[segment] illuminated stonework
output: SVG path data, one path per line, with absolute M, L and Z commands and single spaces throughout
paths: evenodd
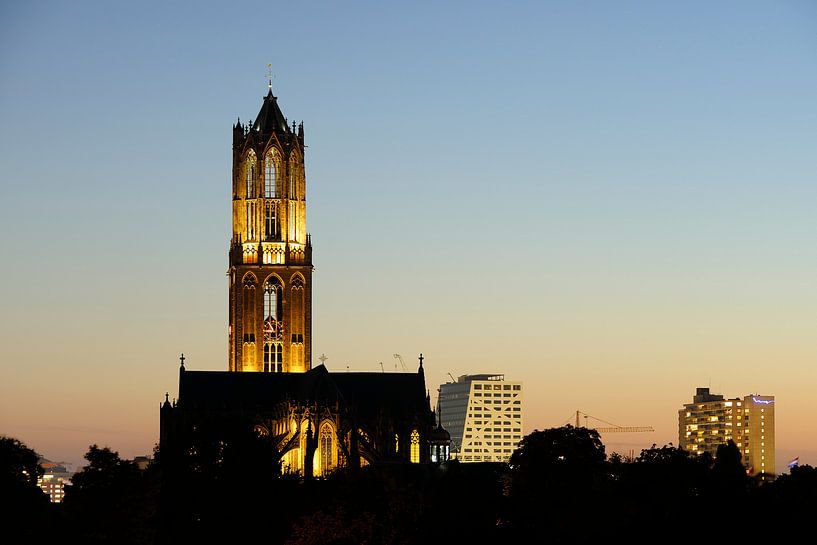
M 743 462 L 749 474 L 758 475 L 765 480 L 775 475 L 775 437 L 774 396 L 747 395 L 742 398 L 724 399 L 723 395 L 711 394 L 708 388 L 698 388 L 691 404 L 686 404 L 679 411 L 679 446 L 697 455 L 708 452 L 714 457 L 719 446 L 732 440 L 740 450 Z
M 170 474 L 180 468 L 201 468 L 222 465 L 224 452 L 242 446 L 240 430 L 251 430 L 255 440 L 268 447 L 281 471 L 308 477 L 325 475 L 341 467 L 353 470 L 369 464 L 442 462 L 448 460 L 449 437 L 435 422 L 426 386 L 422 354 L 417 372 L 391 373 L 330 372 L 323 364 L 311 366 L 312 250 L 306 227 L 303 126 L 289 126 L 270 90 L 255 121 L 247 124 L 236 123 L 233 129 L 232 234 L 229 255 L 229 362 L 227 371 L 198 371 L 185 369 L 184 357 L 180 358 L 178 398 L 171 403 L 167 394 L 160 408 L 160 449 Z
M 245 124 L 237 123 L 233 128 L 232 233 L 229 255 L 229 370 L 256 372 L 305 372 L 311 368 L 311 305 L 312 269 L 311 242 L 306 230 L 306 199 L 303 126 L 289 125 L 270 90 L 255 121 Z

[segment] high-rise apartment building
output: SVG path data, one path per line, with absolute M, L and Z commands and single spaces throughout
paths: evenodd
M 61 503 L 64 498 L 64 488 L 66 484 L 70 484 L 71 473 L 67 469 L 62 463 L 56 463 L 43 459 L 39 462 L 45 473 L 38 478 L 37 485 L 49 496 L 51 503 Z
M 451 456 L 463 462 L 507 462 L 522 438 L 523 417 L 522 390 L 522 382 L 507 382 L 502 374 L 461 375 L 456 382 L 441 384 L 438 406 L 441 416 L 442 425 L 451 435 Z
M 748 395 L 741 398 L 725 399 L 722 395 L 710 393 L 709 388 L 697 388 L 693 401 L 679 410 L 679 446 L 697 455 L 707 452 L 714 456 L 718 446 L 732 440 L 740 450 L 743 462 L 749 474 L 756 474 L 765 479 L 775 474 L 775 439 L 774 396 Z

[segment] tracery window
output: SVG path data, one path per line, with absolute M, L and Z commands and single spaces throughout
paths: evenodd
M 277 278 L 273 277 L 265 281 L 264 292 L 264 319 L 267 320 L 271 319 L 276 321 L 280 319 L 281 315 L 281 299 L 280 301 L 281 285 Z
M 420 438 L 418 430 L 414 429 L 416 430 L 412 430 L 410 437 L 410 463 L 420 463 Z
M 283 372 L 283 348 L 282 343 L 284 327 L 282 317 L 281 283 L 277 278 L 273 277 L 265 281 L 264 288 L 263 318 L 264 322 L 264 372 Z
M 291 332 L 291 343 L 304 343 L 304 326 L 305 304 L 304 280 L 297 275 L 292 282 L 290 304 L 290 323 L 289 328 Z
M 278 373 L 282 372 L 282 342 L 267 341 L 265 333 L 264 354 L 264 372 L 274 372 Z
M 265 198 L 276 198 L 277 196 L 276 172 L 277 168 L 276 162 L 277 154 L 273 149 L 267 153 L 265 160 Z
M 326 474 L 332 469 L 333 447 L 333 432 L 331 426 L 326 423 L 321 429 L 319 438 L 320 460 L 320 469 L 322 474 Z

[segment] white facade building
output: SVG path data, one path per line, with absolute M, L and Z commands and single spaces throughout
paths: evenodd
M 466 462 L 507 462 L 523 436 L 523 402 L 521 382 L 509 382 L 500 374 L 462 375 L 455 382 L 449 382 L 441 385 L 438 406 L 441 415 L 442 425 L 451 435 L 451 458 Z

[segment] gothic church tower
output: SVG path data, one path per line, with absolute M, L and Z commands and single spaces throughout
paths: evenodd
M 232 233 L 229 256 L 229 371 L 304 372 L 311 368 L 311 299 L 312 261 L 310 236 L 306 233 L 306 215 L 303 124 L 289 126 L 270 88 L 255 122 L 242 125 L 239 120 L 233 128 Z

